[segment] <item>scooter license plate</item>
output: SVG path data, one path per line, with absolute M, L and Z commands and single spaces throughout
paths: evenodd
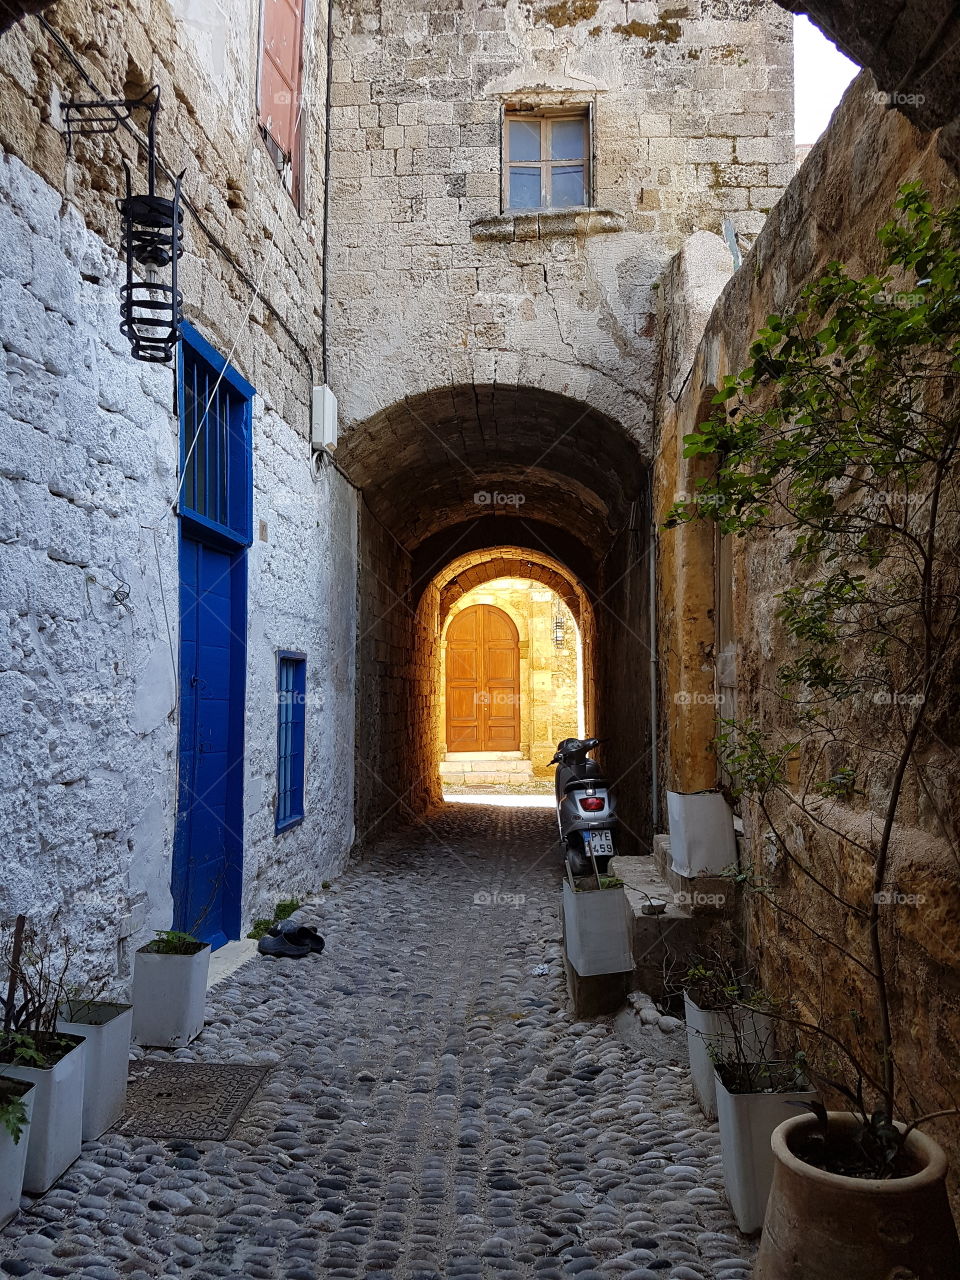
M 589 851 L 594 857 L 604 856 L 608 857 L 614 855 L 614 848 L 612 834 L 610 830 L 598 830 L 587 833 L 589 837 Z

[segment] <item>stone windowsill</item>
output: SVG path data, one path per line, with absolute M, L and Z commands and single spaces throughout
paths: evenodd
M 625 215 L 612 209 L 573 207 L 563 209 L 501 213 L 477 219 L 470 224 L 472 238 L 476 240 L 509 242 L 568 235 L 584 236 L 624 230 Z

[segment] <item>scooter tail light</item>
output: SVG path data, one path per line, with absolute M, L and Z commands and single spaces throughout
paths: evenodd
M 605 808 L 605 800 L 601 797 L 580 797 L 579 802 L 581 809 L 587 812 L 599 812 Z

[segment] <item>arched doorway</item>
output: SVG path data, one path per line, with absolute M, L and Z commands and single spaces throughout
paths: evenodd
M 447 742 L 448 751 L 516 751 L 520 745 L 520 657 L 518 632 L 512 620 L 501 610 L 489 604 L 479 604 L 464 609 L 452 620 L 447 636 L 446 682 Z

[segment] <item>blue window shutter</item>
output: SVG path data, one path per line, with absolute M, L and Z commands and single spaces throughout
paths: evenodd
M 179 395 L 181 430 L 181 483 L 178 506 L 182 522 L 201 535 L 213 534 L 223 542 L 249 546 L 252 540 L 252 402 L 255 390 L 190 324 L 183 324 L 179 361 Z
M 306 659 L 304 654 L 281 650 L 277 658 L 277 788 L 275 828 L 279 832 L 300 822 L 304 816 L 306 696 Z

